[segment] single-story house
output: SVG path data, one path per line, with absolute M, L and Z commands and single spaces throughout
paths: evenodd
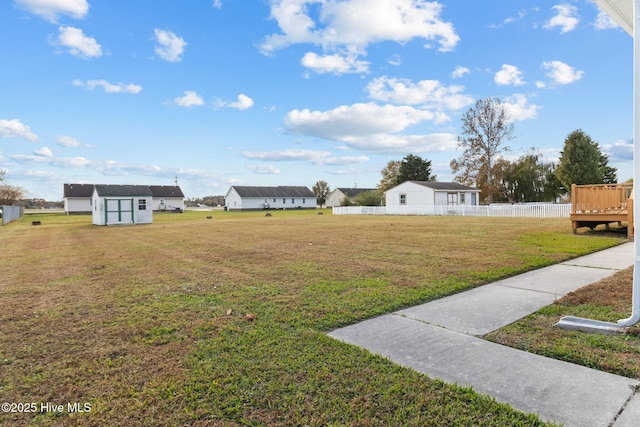
M 300 186 L 283 186 L 271 187 L 249 186 L 232 186 L 228 191 L 225 197 L 225 208 L 228 210 L 252 210 L 275 209 L 316 209 L 317 199 L 315 195 L 308 187 Z
M 153 211 L 174 211 L 183 212 L 185 206 L 184 201 L 185 197 L 180 187 L 178 186 L 165 186 L 151 185 L 149 187 L 152 193 L 153 201 Z
M 336 188 L 327 195 L 326 202 L 326 207 L 338 207 L 342 206 L 343 201 L 347 196 L 352 202 L 359 194 L 372 191 L 378 191 L 374 188 L 343 188 Z
M 64 184 L 64 190 L 63 197 L 65 214 L 69 215 L 74 214 L 93 214 L 92 201 L 94 189 L 94 184 Z M 161 186 L 153 185 L 149 187 L 153 195 L 153 200 L 151 209 L 154 211 L 175 211 L 180 212 L 184 211 L 184 194 L 179 186 Z
M 152 192 L 148 186 L 136 185 L 94 185 L 92 200 L 93 212 L 92 210 L 93 224 L 102 225 L 143 224 L 148 224 L 153 222 L 152 200 L 153 200 Z
M 386 207 L 407 206 L 443 206 L 460 205 L 477 206 L 479 203 L 479 196 L 480 190 L 454 182 L 409 181 L 407 181 L 389 190 L 385 193 L 386 203 Z
M 63 189 L 64 211 L 66 215 L 75 214 L 92 214 L 91 202 L 94 188 L 94 184 L 64 184 Z

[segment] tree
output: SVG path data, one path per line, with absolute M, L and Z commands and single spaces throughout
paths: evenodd
M 371 191 L 367 191 L 360 193 L 355 197 L 355 201 L 356 205 L 363 206 L 381 206 L 381 193 L 375 189 Z
M 380 193 L 384 194 L 388 190 L 396 186 L 398 178 L 401 162 L 397 160 L 390 160 L 381 172 L 382 178 L 380 182 L 377 187 Z
M 476 101 L 475 106 L 471 107 L 462 117 L 462 133 L 457 139 L 459 148 L 465 148 L 461 158 L 452 161 L 450 165 L 457 181 L 470 185 L 477 184 L 483 177 L 486 181 L 487 199 L 490 204 L 493 200 L 494 187 L 493 182 L 493 168 L 497 159 L 502 153 L 511 150 L 504 142 L 513 139 L 514 125 L 500 99 L 489 97 Z
M 435 181 L 436 177 L 431 175 L 431 161 L 412 154 L 409 154 L 404 157 L 399 167 L 396 185 L 398 185 L 404 182 L 412 180 L 419 181 Z
M 509 162 L 503 159 L 499 159 L 499 164 L 503 165 L 499 173 L 495 176 L 502 184 L 504 198 L 510 202 L 531 202 L 554 201 L 558 195 L 560 186 L 555 174 L 555 165 L 551 163 L 546 163 L 542 162 L 542 155 L 538 152 L 532 150 L 529 154 L 524 155 L 514 162 Z
M 565 140 L 563 149 L 561 153 L 560 162 L 556 172 L 559 180 L 567 191 L 570 192 L 572 184 L 582 185 L 587 184 L 616 183 L 617 179 L 616 175 L 617 170 L 608 165 L 608 157 L 602 153 L 597 142 L 593 141 L 591 137 L 585 133 L 580 128 L 570 133 Z
M 0 170 L 0 205 L 13 205 L 17 202 L 23 199 L 25 195 L 25 190 L 19 187 L 6 184 L 6 170 Z
M 325 203 L 330 190 L 328 183 L 324 179 L 316 182 L 312 188 L 312 190 L 315 195 L 317 199 L 317 203 L 322 207 Z

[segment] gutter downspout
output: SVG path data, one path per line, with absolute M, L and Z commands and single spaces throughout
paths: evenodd
M 640 0 L 633 0 L 633 52 L 634 56 L 633 63 L 634 110 L 633 115 L 634 168 L 634 172 L 633 176 L 634 184 L 633 190 L 634 194 L 634 227 L 640 223 L 640 206 L 636 209 L 636 201 L 640 201 L 640 95 L 640 25 L 638 24 L 640 17 Z M 618 320 L 618 326 L 628 327 L 640 322 L 640 238 L 634 232 L 634 260 L 633 283 L 632 308 L 632 313 L 629 318 Z

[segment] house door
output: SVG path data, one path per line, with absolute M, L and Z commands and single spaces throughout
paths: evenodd
M 105 225 L 124 224 L 134 224 L 134 203 L 133 199 L 105 199 Z

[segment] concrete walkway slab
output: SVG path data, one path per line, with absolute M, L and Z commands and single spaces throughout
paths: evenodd
M 477 392 L 489 395 L 522 411 L 538 414 L 543 420 L 562 423 L 566 426 L 608 426 L 616 417 L 620 409 L 633 394 L 633 387 L 640 385 L 638 381 L 513 349 L 474 337 L 423 323 L 397 315 L 387 315 L 331 332 L 332 337 L 367 349 L 372 352 L 389 358 L 394 362 L 453 384 L 473 387 Z
M 536 355 L 488 342 L 478 337 L 511 323 L 549 304 L 567 293 L 612 275 L 617 271 L 633 265 L 634 246 L 631 242 L 610 249 L 503 280 L 465 292 L 333 331 L 329 335 L 339 340 L 356 345 L 389 358 L 393 361 L 447 382 L 472 387 L 478 392 L 487 394 L 522 411 L 536 413 L 544 420 L 562 423 L 566 426 L 606 426 L 625 427 L 640 424 L 640 397 L 635 394 L 640 385 L 639 381 Z

